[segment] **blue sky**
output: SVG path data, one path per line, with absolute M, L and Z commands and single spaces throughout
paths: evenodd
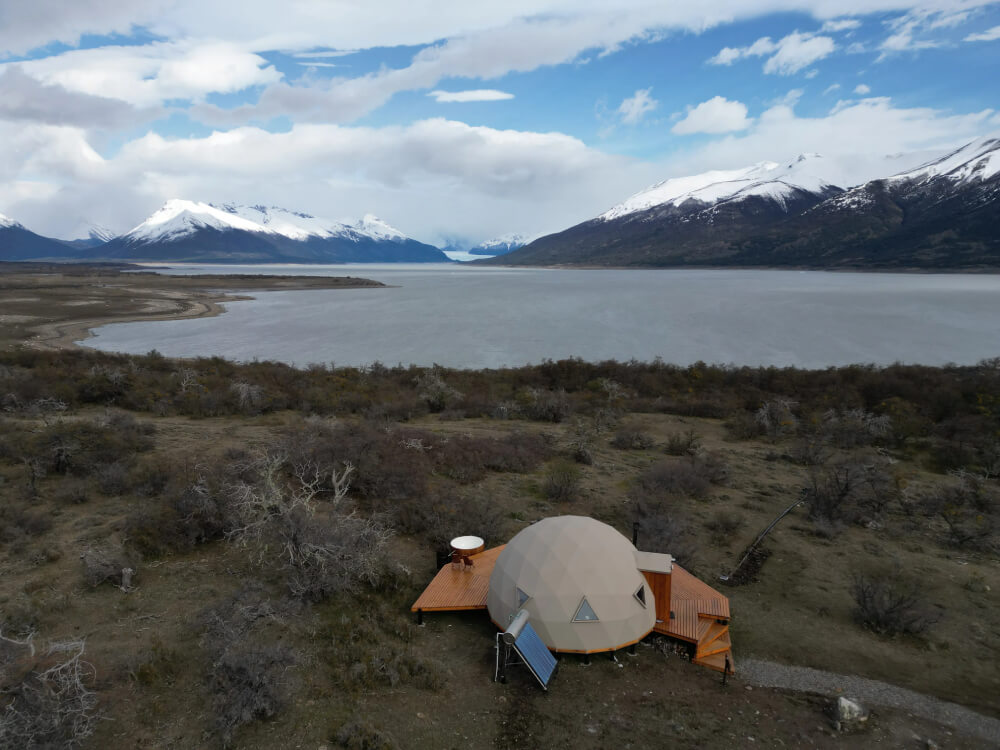
M 139 4 L 123 0 L 37 0 L 5 8 L 0 37 L 0 212 L 42 233 L 66 237 L 84 235 L 89 222 L 127 231 L 169 198 L 268 203 L 344 220 L 372 212 L 419 239 L 477 241 L 508 232 L 543 234 L 587 219 L 652 182 L 684 174 L 793 157 L 803 151 L 860 157 L 941 149 L 1000 130 L 1000 3 L 970 1 L 720 0 L 689 9 L 642 1 L 544 0 L 491 3 L 300 0 L 280 8 L 264 0 L 150 0 Z

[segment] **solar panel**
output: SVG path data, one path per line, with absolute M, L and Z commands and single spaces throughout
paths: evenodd
M 515 649 L 544 688 L 547 688 L 557 664 L 556 660 L 529 623 L 525 622 L 513 645 Z

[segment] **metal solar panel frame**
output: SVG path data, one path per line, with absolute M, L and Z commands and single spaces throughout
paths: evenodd
M 525 623 L 514 643 L 513 647 L 545 691 L 557 668 L 558 662 L 545 645 L 529 623 Z
M 495 679 L 506 683 L 506 666 L 515 663 L 511 658 L 511 651 L 529 670 L 545 691 L 558 666 L 558 662 L 537 633 L 528 622 L 529 616 L 526 610 L 522 609 L 513 616 L 507 630 L 497 634 L 496 651 L 496 668 Z

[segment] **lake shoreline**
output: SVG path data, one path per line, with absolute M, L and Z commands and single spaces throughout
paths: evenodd
M 96 265 L 0 264 L 0 290 L 5 296 L 4 314 L 0 316 L 0 348 L 23 346 L 44 350 L 89 349 L 81 343 L 95 337 L 95 330 L 110 324 L 138 322 L 156 322 L 217 317 L 226 311 L 225 303 L 255 299 L 250 292 L 385 288 L 380 282 L 349 276 L 295 276 L 256 274 L 210 274 L 195 276 L 181 276 L 156 273 L 147 270 L 137 273 L 123 267 L 103 267 Z

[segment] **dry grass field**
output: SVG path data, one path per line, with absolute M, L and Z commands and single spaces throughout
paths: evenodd
M 1000 564 L 998 552 L 996 367 L 809 373 L 672 369 L 661 365 L 557 363 L 514 371 L 481 372 L 381 368 L 296 371 L 283 366 L 37 351 L 19 345 L 28 334 L 16 320 L 1 330 L 9 345 L 0 357 L 0 747 L 65 746 L 123 748 L 866 747 L 991 747 L 993 743 L 961 726 L 944 726 L 911 711 L 874 706 L 872 719 L 847 734 L 831 727 L 831 696 L 751 686 L 739 674 L 740 660 L 751 658 L 876 679 L 1000 718 Z M 628 534 L 638 520 L 640 548 L 671 552 L 688 569 L 730 596 L 737 675 L 724 687 L 718 674 L 690 664 L 661 640 L 649 639 L 634 656 L 565 657 L 547 694 L 517 669 L 506 685 L 493 683 L 494 629 L 483 612 L 427 616 L 419 627 L 408 608 L 433 575 L 442 543 L 462 532 L 500 543 L 534 520 L 557 514 L 589 514 Z M 903 618 L 858 617 L 858 582 L 901 596 Z M 770 533 L 740 586 L 721 583 L 760 531 L 797 499 L 806 499 Z

